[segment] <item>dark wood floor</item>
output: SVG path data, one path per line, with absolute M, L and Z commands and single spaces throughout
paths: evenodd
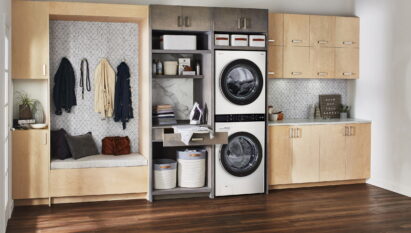
M 66 232 L 222 232 L 349 232 L 357 233 L 362 232 L 376 233 L 381 232 L 411 232 L 411 198 L 396 194 L 370 185 L 361 184 L 356 185 L 290 190 L 275 191 L 268 195 L 253 195 L 217 198 L 212 200 L 207 198 L 164 200 L 149 203 L 144 200 L 55 205 L 50 208 L 45 206 L 35 207 L 16 207 L 9 223 L 7 232 L 51 232 L 55 233 Z

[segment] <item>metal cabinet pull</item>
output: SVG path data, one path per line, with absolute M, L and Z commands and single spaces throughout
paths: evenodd
M 355 136 L 355 127 L 350 126 L 350 136 Z
M 191 25 L 190 20 L 191 19 L 187 16 L 186 15 L 184 19 L 185 27 L 190 27 Z
M 178 27 L 182 27 L 183 26 L 182 17 L 183 16 L 178 16 Z
M 276 41 L 277 40 L 271 39 L 270 39 L 267 41 L 272 43 Z
M 47 67 L 46 64 L 43 64 L 42 68 L 42 72 L 43 76 L 46 76 L 47 74 L 47 70 L 46 72 Z
M 343 41 L 342 44 L 347 45 L 351 45 L 355 43 L 352 41 Z
M 44 145 L 47 145 L 48 141 L 47 133 L 45 133 L 44 141 Z
M 355 74 L 352 72 L 344 72 L 343 75 L 345 76 L 349 76 Z
M 319 77 L 320 76 L 323 76 L 328 75 L 328 72 L 318 72 Z
M 268 72 L 269 75 L 275 75 L 277 73 L 273 72 Z
M 345 126 L 345 129 L 344 136 L 349 136 L 348 130 L 348 126 Z
M 292 75 L 301 75 L 303 73 L 301 72 L 291 72 Z
M 242 18 L 238 18 L 238 29 L 241 29 L 242 28 L 242 24 L 241 26 L 242 22 Z
M 243 21 L 244 20 L 243 26 L 244 24 L 244 29 L 247 29 L 248 28 L 248 24 L 247 21 L 248 23 L 248 18 L 244 17 Z
M 324 40 L 320 40 L 319 39 L 318 44 L 328 44 L 328 41 Z
M 302 43 L 304 41 L 302 40 L 293 40 L 290 42 L 295 43 Z
M 290 138 L 294 138 L 294 129 L 292 128 L 290 128 L 290 136 L 289 134 Z

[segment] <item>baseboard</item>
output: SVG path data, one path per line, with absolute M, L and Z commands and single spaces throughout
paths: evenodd
M 269 188 L 270 190 L 275 189 L 286 189 L 305 188 L 316 187 L 329 186 L 344 185 L 357 184 L 366 183 L 366 180 L 364 179 L 359 179 L 355 180 L 350 180 L 334 181 L 320 182 L 306 183 L 288 184 L 274 185 L 270 185 Z
M 10 200 L 7 206 L 6 211 L 6 216 L 7 220 L 11 218 L 14 207 L 14 200 Z
M 411 187 L 404 184 L 399 184 L 396 182 L 385 180 L 373 178 L 370 178 L 367 183 L 396 193 L 410 197 L 411 197 Z

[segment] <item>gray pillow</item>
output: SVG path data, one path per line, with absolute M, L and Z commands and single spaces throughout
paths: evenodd
M 71 153 L 73 158 L 75 159 L 79 159 L 86 156 L 95 155 L 99 154 L 95 141 L 93 139 L 91 132 L 88 133 L 83 135 L 75 136 L 66 135 L 66 139 Z

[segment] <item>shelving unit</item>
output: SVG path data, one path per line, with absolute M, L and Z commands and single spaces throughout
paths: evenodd
M 152 52 L 154 54 L 210 54 L 211 52 L 211 50 L 167 50 L 157 49 L 153 49 Z
M 155 79 L 203 79 L 204 77 L 204 75 L 153 75 L 152 78 Z
M 266 49 L 266 47 L 258 47 L 242 46 L 214 46 L 215 50 L 242 50 L 259 51 L 265 51 Z

